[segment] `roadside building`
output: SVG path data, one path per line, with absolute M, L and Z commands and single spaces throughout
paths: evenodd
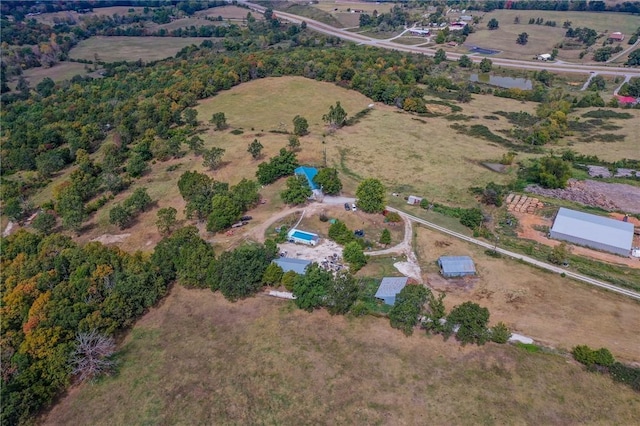
M 409 31 L 410 34 L 420 36 L 427 36 L 430 34 L 430 30 L 429 29 L 421 28 L 411 28 Z
M 474 275 L 476 275 L 476 269 L 473 260 L 468 256 L 441 256 L 438 260 L 438 264 L 442 275 L 447 278 L 460 277 Z
M 407 204 L 414 205 L 419 205 L 423 198 L 421 197 L 410 195 L 407 200 Z
M 274 263 L 281 267 L 284 273 L 291 271 L 301 275 L 304 275 L 308 266 L 313 262 L 304 259 L 290 258 L 282 257 L 273 260 L 273 264 Z
M 614 32 L 609 35 L 608 40 L 616 42 L 621 42 L 623 41 L 625 37 L 623 33 L 619 32 Z
M 375 298 L 383 300 L 385 304 L 390 305 L 394 305 L 395 303 L 396 295 L 407 285 L 408 279 L 407 277 L 384 277 L 381 282 L 379 287 L 375 295 Z
M 543 61 L 547 61 L 552 60 L 552 55 L 547 53 L 543 54 L 541 54 L 537 56 L 537 60 Z
M 557 214 L 550 232 L 551 238 L 569 242 L 578 245 L 609 252 L 625 257 L 629 257 L 632 246 L 635 226 L 631 223 L 563 208 L 560 208 Z

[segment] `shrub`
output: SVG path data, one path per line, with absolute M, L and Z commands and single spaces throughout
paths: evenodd
M 491 328 L 491 340 L 496 343 L 503 344 L 507 343 L 511 336 L 511 332 L 509 328 L 502 322 L 499 323 Z
M 588 346 L 584 345 L 580 345 L 573 348 L 571 353 L 574 359 L 584 365 L 589 366 L 593 365 L 595 362 L 595 355 L 593 350 Z

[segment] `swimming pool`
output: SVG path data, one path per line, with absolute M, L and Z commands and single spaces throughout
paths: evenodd
M 314 235 L 301 231 L 295 231 L 291 236 L 295 238 L 302 239 L 302 240 L 311 241 L 314 239 Z
M 318 242 L 319 238 L 317 234 L 312 233 L 296 229 L 291 229 L 288 234 L 289 240 L 292 242 L 296 242 L 310 245 L 314 245 Z

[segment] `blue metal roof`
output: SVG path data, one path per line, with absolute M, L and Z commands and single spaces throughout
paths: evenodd
M 320 189 L 319 185 L 316 184 L 313 179 L 317 175 L 318 171 L 315 167 L 300 166 L 293 171 L 297 175 L 304 175 L 307 179 L 309 185 L 312 190 Z
M 558 212 L 551 231 L 557 233 L 580 238 L 594 242 L 626 250 L 631 250 L 633 239 L 634 229 L 634 225 L 631 223 L 591 214 L 581 212 L 564 208 L 560 208 Z
M 290 258 L 279 258 L 272 261 L 282 268 L 285 273 L 289 271 L 293 271 L 304 276 L 306 268 L 311 264 L 311 261 L 302 259 Z
M 475 274 L 476 272 L 475 266 L 472 259 L 468 256 L 441 256 L 438 261 L 444 275 L 451 274 L 457 274 L 461 273 L 468 274 Z
M 395 297 L 406 285 L 408 281 L 408 277 L 384 277 L 374 297 L 382 299 L 389 297 Z

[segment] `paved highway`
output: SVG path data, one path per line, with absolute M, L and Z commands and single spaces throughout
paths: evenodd
M 613 67 L 591 64 L 576 64 L 557 62 L 537 62 L 492 57 L 491 59 L 494 65 L 513 68 L 585 74 L 596 73 L 609 76 L 640 77 L 640 70 L 631 68 Z M 280 11 L 274 11 L 276 17 L 298 24 L 304 21 L 308 27 L 316 31 L 360 44 L 369 45 L 392 50 L 429 55 L 435 55 L 436 49 L 413 46 L 400 45 L 386 40 L 377 39 L 330 26 L 312 19 Z M 239 3 L 243 3 L 256 12 L 264 13 L 265 7 L 246 1 L 240 0 Z M 458 59 L 462 54 L 447 52 L 447 59 Z M 475 62 L 480 62 L 484 57 L 471 55 L 470 58 Z

